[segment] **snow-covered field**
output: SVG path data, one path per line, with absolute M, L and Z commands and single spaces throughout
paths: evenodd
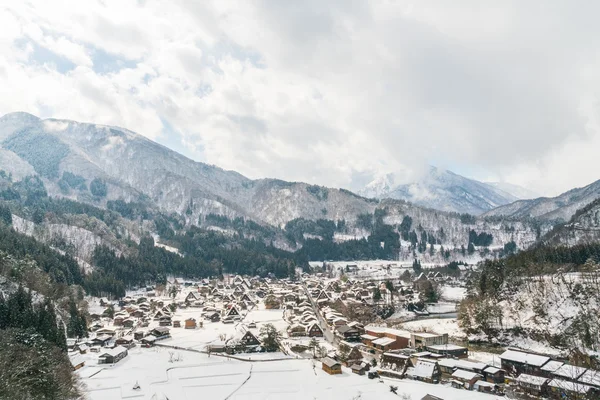
M 465 335 L 458 325 L 457 320 L 453 318 L 449 319 L 437 318 L 439 319 L 423 319 L 406 322 L 401 324 L 401 327 L 410 331 L 414 331 L 443 333 L 447 333 L 449 337 L 460 338 L 464 337 Z
M 442 289 L 442 299 L 447 301 L 454 302 L 460 302 L 465 298 L 466 294 L 466 288 L 462 287 L 444 285 L 441 289 Z
M 321 370 L 321 364 L 312 360 L 298 359 L 269 362 L 246 362 L 184 351 L 177 351 L 182 360 L 177 362 L 169 362 L 169 350 L 158 348 L 147 349 L 136 348 L 130 351 L 130 355 L 113 367 L 97 368 L 85 367 L 79 372 L 90 400 L 157 399 L 181 400 L 202 398 L 207 399 L 268 400 L 281 399 L 319 399 L 348 400 L 356 398 L 363 400 L 388 399 L 399 399 L 389 391 L 389 384 L 398 386 L 398 393 L 410 395 L 412 399 L 417 400 L 430 393 L 448 400 L 493 400 L 495 396 L 407 380 L 385 380 L 381 383 L 352 373 L 345 367 L 342 375 L 331 376 Z M 136 382 L 140 385 L 140 390 L 132 390 Z

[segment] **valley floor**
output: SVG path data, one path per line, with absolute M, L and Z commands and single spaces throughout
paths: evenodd
M 347 400 L 360 398 L 361 400 L 398 399 L 389 389 L 390 385 L 398 386 L 398 393 L 407 395 L 414 400 L 420 399 L 428 393 L 449 400 L 493 400 L 494 396 L 409 380 L 372 380 L 352 373 L 344 367 L 343 374 L 332 376 L 322 371 L 320 362 L 303 359 L 288 359 L 266 362 L 247 362 L 185 351 L 176 351 L 181 361 L 169 363 L 171 350 L 158 347 L 148 349 L 139 347 L 130 351 L 130 355 L 114 366 L 83 367 L 80 374 L 90 400 L 148 399 L 160 399 L 181 400 L 201 398 L 210 399 L 264 400 L 277 399 L 320 399 Z M 140 387 L 139 391 L 132 389 L 137 382 Z

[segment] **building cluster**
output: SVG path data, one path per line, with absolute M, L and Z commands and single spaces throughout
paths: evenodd
M 555 399 L 593 399 L 600 398 L 600 371 L 576 366 L 553 359 L 545 355 L 530 353 L 517 350 L 509 349 L 500 356 L 503 369 L 514 378 L 514 384 L 520 392 L 539 397 L 547 397 Z

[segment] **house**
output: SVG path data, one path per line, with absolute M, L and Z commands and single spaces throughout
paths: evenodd
M 81 368 L 85 365 L 85 359 L 80 355 L 74 355 L 76 356 L 69 357 L 70 361 L 73 371 L 77 370 Z
M 359 364 L 361 363 L 363 358 L 362 354 L 359 349 L 358 346 L 353 346 L 355 347 L 352 347 L 347 357 L 346 366 L 350 366 L 354 364 Z
M 102 334 L 91 340 L 92 344 L 98 346 L 105 346 L 113 339 L 112 336 L 106 335 L 107 334 Z
M 176 328 L 180 328 L 181 326 L 181 322 L 178 320 L 173 320 L 173 327 Z
M 312 323 L 307 330 L 307 333 L 309 337 L 323 337 L 323 332 L 319 325 L 316 323 Z
M 425 360 L 420 360 L 416 362 L 415 367 L 408 367 L 406 371 L 406 376 L 415 380 L 423 381 L 429 383 L 438 383 L 441 377 L 441 373 L 439 367 L 437 363 Z
M 501 384 L 505 382 L 505 371 L 501 369 L 491 366 L 489 366 L 483 370 L 483 373 L 486 381 L 490 383 L 497 384 Z
M 410 341 L 411 347 L 417 349 L 422 348 L 424 349 L 431 346 L 440 345 L 444 345 L 448 344 L 448 335 L 447 333 L 439 335 L 434 333 L 424 332 L 418 333 L 411 333 L 410 337 Z
M 500 356 L 502 369 L 514 376 L 518 376 L 521 374 L 542 375 L 541 369 L 550 359 L 550 357 L 513 350 L 507 350 Z
M 458 369 L 451 375 L 452 381 L 452 386 L 459 387 L 463 387 L 469 390 L 473 389 L 474 384 L 479 380 L 483 379 L 483 376 L 477 373 L 464 370 Z
M 520 374 L 516 380 L 517 384 L 521 390 L 528 394 L 535 396 L 541 396 L 545 393 L 547 389 L 547 384 L 551 380 L 545 377 L 535 376 L 527 374 Z
M 352 371 L 352 372 L 359 375 L 365 375 L 366 371 L 366 366 L 361 364 L 354 364 L 350 367 Z
M 596 387 L 596 388 L 600 389 L 600 371 L 592 370 L 593 369 L 589 369 L 579 378 L 578 382 L 592 386 Z
M 384 352 L 391 350 L 408 348 L 411 335 L 410 332 L 391 328 L 367 326 L 365 329 L 365 334 L 361 336 L 363 343 L 368 346 Z
M 340 374 L 342 374 L 342 367 L 340 363 L 329 357 L 326 357 L 321 360 L 322 364 L 322 369 L 326 372 L 331 375 Z
M 475 391 L 487 393 L 491 393 L 496 389 L 496 385 L 487 381 L 479 380 L 473 384 L 473 390 Z
M 205 318 L 211 320 L 211 322 L 219 322 L 220 320 L 220 315 L 219 313 L 215 311 L 215 312 L 208 313 Z
M 140 341 L 142 344 L 148 347 L 150 347 L 154 345 L 157 339 L 157 337 L 151 334 L 150 335 L 143 337 Z
M 83 343 L 78 343 L 73 346 L 73 350 L 77 351 L 81 354 L 85 354 L 88 352 L 89 348 L 89 347 L 87 344 Z
M 462 358 L 468 358 L 468 348 L 452 344 L 443 344 L 441 345 L 436 345 L 426 346 L 426 350 L 432 353 L 443 355 L 447 357 Z
M 350 341 L 360 341 L 360 333 L 358 329 L 354 328 L 351 327 L 345 324 L 340 326 L 336 329 L 336 334 L 345 340 Z
M 428 394 L 421 398 L 421 400 L 445 400 L 441 398 L 430 394 Z
M 381 361 L 381 366 L 384 368 L 396 371 L 402 373 L 404 373 L 408 367 L 412 367 L 413 365 L 409 356 L 402 354 L 394 352 L 387 352 L 382 354 Z
M 306 328 L 304 325 L 300 324 L 291 324 L 287 331 L 289 337 L 294 337 L 305 336 L 306 334 Z
M 201 301 L 202 300 L 202 296 L 199 292 L 195 292 L 193 291 L 189 293 L 188 294 L 184 301 L 188 303 L 193 303 L 197 301 Z
M 114 364 L 124 358 L 128 355 L 128 351 L 125 347 L 121 346 L 116 347 L 105 351 L 99 355 L 98 362 L 100 364 Z
M 249 330 L 248 331 L 247 330 L 241 339 L 240 338 L 240 343 L 245 346 L 256 346 L 260 345 L 260 342 L 256 336 Z
M 553 379 L 547 384 L 548 388 L 547 395 L 553 399 L 571 399 L 569 400 L 598 399 L 599 392 L 590 386 L 580 383 L 558 379 Z
M 553 360 L 549 360 L 544 366 L 540 368 L 540 375 L 545 377 L 552 378 L 553 376 L 552 374 L 562 366 L 564 365 L 564 363 L 559 361 Z
M 134 346 L 134 338 L 132 335 L 128 335 L 118 338 L 115 342 L 116 344 L 122 346 L 129 348 L 129 347 Z
M 185 320 L 185 329 L 196 329 L 197 326 L 196 321 L 194 318 L 189 318 Z
M 136 330 L 138 331 L 134 332 L 134 339 L 136 340 L 140 340 L 144 337 L 146 332 L 144 331 Z
M 169 336 L 169 328 L 162 326 L 158 326 L 160 327 L 154 328 L 150 333 L 156 337 L 156 339 L 160 339 L 165 338 Z
M 564 364 L 551 374 L 556 378 L 567 381 L 576 382 L 580 379 L 579 378 L 588 370 L 586 368 L 574 366 L 572 365 Z

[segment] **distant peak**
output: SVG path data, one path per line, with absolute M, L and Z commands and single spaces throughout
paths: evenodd
M 40 118 L 32 114 L 25 112 L 19 111 L 17 112 L 7 113 L 0 118 L 1 121 L 27 121 L 36 122 L 40 121 Z

